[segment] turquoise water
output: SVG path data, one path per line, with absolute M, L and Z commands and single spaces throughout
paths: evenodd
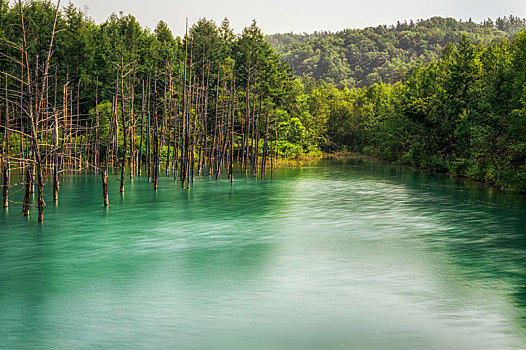
M 121 197 L 116 179 L 110 180 L 110 208 L 103 208 L 100 177 L 92 175 L 70 175 L 63 177 L 59 204 L 48 201 L 44 224 L 37 223 L 35 210 L 28 219 L 19 214 L 19 204 L 0 212 L 0 349 L 499 349 L 526 349 L 526 196 L 501 192 L 470 182 L 416 171 L 371 160 L 349 159 L 318 162 L 309 167 L 279 169 L 274 179 L 260 180 L 238 177 L 233 185 L 227 180 L 216 181 L 200 176 L 191 190 L 184 190 L 169 177 L 160 179 L 157 193 L 144 177 L 126 181 L 126 193 Z

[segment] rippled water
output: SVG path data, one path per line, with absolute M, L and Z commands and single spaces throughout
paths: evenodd
M 462 180 L 420 172 L 370 160 L 352 159 L 321 162 L 309 167 L 279 169 L 274 180 L 237 179 L 232 187 L 226 179 L 217 182 L 202 176 L 190 191 L 184 190 L 169 177 L 161 179 L 156 193 L 144 178 L 127 182 L 125 196 L 120 196 L 116 180 L 110 183 L 110 209 L 103 208 L 99 176 L 87 175 L 68 176 L 63 179 L 58 206 L 49 201 L 44 224 L 38 224 L 34 212 L 29 220 L 20 215 L 18 205 L 0 212 L 0 348 L 13 349 L 457 349 L 526 349 L 526 196 L 504 193 Z

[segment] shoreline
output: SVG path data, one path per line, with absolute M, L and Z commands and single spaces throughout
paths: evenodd
M 310 166 L 313 162 L 325 159 L 331 160 L 340 159 L 367 159 L 387 163 L 404 167 L 415 171 L 424 172 L 440 176 L 458 179 L 496 190 L 503 193 L 511 193 L 525 195 L 526 192 L 502 189 L 495 185 L 495 184 L 479 180 L 460 174 L 456 174 L 449 172 L 443 172 L 421 167 L 413 166 L 399 162 L 355 152 L 339 151 L 341 152 L 327 153 L 323 153 L 317 156 L 308 156 L 295 159 L 283 159 L 275 160 L 274 166 L 279 168 L 282 167 L 295 167 Z

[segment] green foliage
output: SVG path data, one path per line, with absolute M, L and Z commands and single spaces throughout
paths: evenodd
M 107 140 L 110 127 L 112 108 L 112 103 L 107 101 L 101 103 L 97 106 L 99 115 L 100 133 L 101 146 L 106 147 L 106 140 Z M 89 115 L 94 121 L 96 117 L 96 112 L 95 108 L 89 109 Z
M 292 143 L 297 144 L 301 144 L 305 136 L 306 131 L 305 128 L 299 119 L 294 117 L 288 121 L 282 122 L 279 125 L 280 135 L 286 140 Z
M 167 127 L 176 128 L 174 124 L 166 124 L 166 120 L 174 121 L 181 115 L 182 94 L 182 85 L 192 86 L 190 100 L 199 97 L 189 114 L 201 113 L 206 120 L 199 118 L 194 127 L 199 128 L 203 122 L 207 131 L 214 130 L 218 113 L 221 132 L 225 133 L 224 122 L 231 122 L 226 114 L 231 106 L 236 106 L 233 130 L 235 137 L 245 140 L 241 135 L 259 130 L 259 139 L 264 140 L 266 129 L 268 141 L 282 140 L 281 154 L 294 157 L 307 151 L 317 151 L 318 122 L 298 107 L 298 99 L 302 96 L 303 86 L 266 40 L 255 21 L 235 35 L 226 18 L 219 27 L 212 20 L 202 19 L 190 27 L 184 38 L 174 37 L 166 22 L 160 21 L 153 31 L 141 26 L 134 16 L 121 13 L 111 15 L 102 24 L 97 25 L 72 3 L 58 10 L 57 27 L 52 50 L 50 74 L 47 81 L 46 104 L 61 106 L 59 119 L 68 116 L 69 127 L 76 131 L 68 140 L 95 140 L 96 106 L 100 119 L 100 149 L 103 158 L 112 119 L 112 102 L 118 119 L 118 153 L 123 151 L 124 132 L 122 117 L 129 123 L 127 131 L 133 131 L 137 149 L 144 123 L 151 127 L 158 124 L 159 132 L 164 133 Z M 56 7 L 50 0 L 36 0 L 19 3 L 0 0 L 0 49 L 3 58 L 0 62 L 0 73 L 8 73 L 8 91 L 20 92 L 19 79 L 27 80 L 19 63 L 22 43 L 20 5 L 23 10 L 29 47 L 27 60 L 32 66 L 41 65 L 49 46 Z M 27 132 L 29 125 L 27 118 L 17 111 L 10 118 L 20 122 Z M 246 120 L 259 120 L 257 128 L 247 128 Z M 283 129 L 284 135 L 275 135 L 279 123 Z M 122 94 L 124 102 L 122 107 L 119 91 L 124 83 Z M 309 129 L 304 128 L 302 117 L 309 123 Z M 167 154 L 166 145 L 162 145 L 161 154 Z M 230 92 L 234 87 L 235 91 L 233 102 Z M 0 97 L 0 111 L 5 104 Z M 162 138 L 165 143 L 169 142 L 170 136 Z M 43 66 L 34 71 L 43 72 Z M 216 136 L 224 142 L 223 135 Z M 266 126 L 267 114 L 270 122 Z M 19 146 L 12 144 L 12 150 Z M 127 140 L 133 138 L 128 133 Z
M 418 167 L 465 176 L 493 184 L 502 189 L 517 191 L 526 191 L 526 83 L 526 32 L 518 34 L 514 40 L 493 44 L 487 47 L 472 45 L 465 36 L 456 46 L 448 46 L 440 59 L 427 65 L 415 67 L 405 82 L 394 84 L 372 84 L 369 88 L 337 89 L 332 85 L 315 87 L 303 100 L 309 101 L 303 105 L 308 119 L 319 118 L 325 122 L 327 138 L 332 142 L 320 145 L 327 150 L 348 149 Z
M 389 26 L 381 26 L 362 29 L 348 29 L 334 33 L 328 32 L 316 32 L 312 34 L 276 34 L 267 36 L 267 40 L 283 55 L 283 59 L 291 65 L 298 76 L 320 80 L 337 85 L 356 86 L 369 86 L 380 81 L 392 83 L 402 80 L 414 65 L 429 63 L 438 59 L 446 46 L 450 43 L 458 43 L 465 36 L 470 43 L 488 45 L 510 37 L 526 28 L 526 20 L 514 16 L 499 18 L 494 22 L 490 19 L 478 24 L 471 21 L 464 22 L 449 18 L 434 17 L 426 20 L 412 21 Z
M 275 153 L 278 158 L 294 159 L 298 159 L 304 156 L 305 154 L 302 146 L 285 140 L 281 140 L 276 143 Z M 272 144 L 271 149 L 275 148 Z

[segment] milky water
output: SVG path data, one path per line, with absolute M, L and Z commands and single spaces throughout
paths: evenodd
M 191 190 L 182 189 L 171 176 L 161 178 L 156 193 L 144 177 L 126 181 L 126 193 L 120 196 L 116 176 L 110 182 L 110 209 L 103 207 L 99 175 L 64 175 L 58 205 L 48 199 L 44 224 L 38 224 L 34 210 L 28 220 L 21 215 L 18 203 L 0 212 L 0 349 L 500 349 L 526 349 L 526 196 L 502 192 L 467 181 L 417 171 L 372 160 L 350 159 L 317 162 L 308 167 L 278 169 L 273 179 L 262 180 L 237 176 L 235 183 L 199 176 Z

